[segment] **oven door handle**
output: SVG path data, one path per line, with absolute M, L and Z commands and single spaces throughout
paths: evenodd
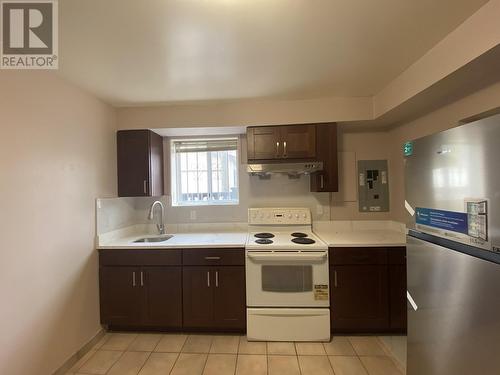
M 327 255 L 326 253 L 314 254 L 280 254 L 272 253 L 268 254 L 264 253 L 248 253 L 247 256 L 249 258 L 256 261 L 293 261 L 308 262 L 306 261 L 313 262 L 322 261 L 326 259 Z

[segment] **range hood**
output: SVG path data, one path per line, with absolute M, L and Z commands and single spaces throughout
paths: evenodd
M 301 175 L 306 175 L 323 169 L 323 162 L 316 161 L 312 162 L 306 162 L 284 163 L 249 164 L 247 166 L 247 171 L 250 175 L 254 175 L 258 176 L 262 178 L 269 178 L 273 174 L 285 174 L 292 178 L 297 176 L 297 178 Z

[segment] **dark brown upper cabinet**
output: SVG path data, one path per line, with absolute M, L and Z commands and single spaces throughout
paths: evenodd
M 161 136 L 149 130 L 122 130 L 117 132 L 117 161 L 118 183 L 118 196 L 122 197 L 145 196 L 160 196 L 164 194 L 163 185 L 163 141 Z
M 289 125 L 285 126 L 273 126 L 251 127 L 247 128 L 247 149 L 249 161 L 274 161 L 286 159 L 314 159 L 316 156 L 316 129 L 315 125 Z
M 311 192 L 338 192 L 338 161 L 337 138 L 337 123 L 327 123 L 325 124 L 316 124 L 316 135 L 317 139 L 316 146 L 318 160 L 323 162 L 323 170 L 312 174 L 310 180 L 310 188 Z
M 337 123 L 320 123 L 318 124 L 287 125 L 277 126 L 260 126 L 247 128 L 247 145 L 248 163 L 272 163 L 302 161 L 323 161 L 323 170 L 312 174 L 310 188 L 311 192 L 338 192 L 338 162 L 337 139 Z

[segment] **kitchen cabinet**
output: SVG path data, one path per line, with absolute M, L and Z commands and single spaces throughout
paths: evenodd
M 142 317 L 143 294 L 141 289 L 137 285 L 137 279 L 140 272 L 138 267 L 101 267 L 99 271 L 100 299 L 101 323 L 106 324 L 119 326 L 126 325 L 131 325 L 133 326 L 140 325 Z
M 245 266 L 228 266 L 226 267 L 220 267 L 215 269 L 216 284 L 214 291 L 214 326 L 218 328 L 232 330 L 246 330 L 246 303 Z
M 399 248 L 389 252 L 389 284 L 390 320 L 390 331 L 405 333 L 407 325 L 407 303 L 406 296 L 407 286 L 406 263 L 406 248 Z
M 314 123 L 310 125 L 296 125 L 247 127 L 247 146 L 248 160 L 253 162 L 257 161 L 302 160 L 313 160 L 316 156 L 316 127 Z
M 200 249 L 196 250 L 186 249 L 183 254 L 183 299 L 184 327 L 196 329 L 233 330 L 241 331 L 246 329 L 246 303 L 245 282 L 244 249 Z
M 332 331 L 347 333 L 406 332 L 406 301 L 405 248 L 396 248 L 371 248 L 330 248 L 330 255 L 331 321 Z
M 245 290 L 245 270 L 243 266 L 210 267 L 202 266 L 193 266 L 183 268 L 184 328 L 204 328 L 217 329 L 244 330 L 246 326 L 245 294 L 241 292 Z
M 181 256 L 180 251 L 163 250 L 101 250 L 99 275 L 101 316 L 101 323 L 116 327 L 147 327 L 182 328 L 182 270 L 180 264 Z
M 311 174 L 310 181 L 310 192 L 338 192 L 339 184 L 338 176 L 339 172 L 337 142 L 337 127 L 336 123 L 329 123 L 327 124 L 316 124 L 317 142 L 317 159 L 323 162 L 323 170 Z
M 243 248 L 226 248 L 224 249 L 160 249 L 122 250 L 108 249 L 99 251 L 101 322 L 115 328 L 157 328 L 178 330 L 183 327 L 191 329 L 244 331 L 246 326 L 245 260 Z
M 117 155 L 118 189 L 118 196 L 122 197 L 145 196 L 163 196 L 163 141 L 161 136 L 149 130 L 122 130 L 117 132 Z
M 146 299 L 145 303 L 145 307 L 144 325 L 151 327 L 157 326 L 160 327 L 182 327 L 182 271 L 181 267 L 142 267 L 145 279 L 144 282 L 144 290 Z
M 314 124 L 247 127 L 247 155 L 248 163 L 274 163 L 285 162 L 318 161 L 323 162 L 323 170 L 311 174 L 310 181 L 310 191 L 315 192 L 338 192 L 338 162 L 337 139 L 337 123 L 320 123 Z
M 331 294 L 332 304 L 332 331 L 337 332 L 345 330 L 353 331 L 368 332 L 380 330 L 385 330 L 389 323 L 388 308 L 389 310 L 387 281 L 388 279 L 387 267 L 378 265 L 340 265 L 332 268 L 333 285 Z
M 196 267 L 183 267 L 183 309 L 184 327 L 209 328 L 213 323 L 213 303 L 214 305 L 213 289 L 210 283 L 211 275 L 211 271 L 210 267 Z
M 247 151 L 249 160 L 271 160 L 280 159 L 282 155 L 282 150 L 280 146 L 281 137 L 280 134 L 280 127 L 276 126 L 265 126 L 261 127 L 251 127 L 247 128 Z

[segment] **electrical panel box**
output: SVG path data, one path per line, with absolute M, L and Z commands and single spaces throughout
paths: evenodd
M 387 160 L 358 160 L 358 181 L 359 211 L 362 212 L 385 212 L 389 211 L 389 195 L 388 172 L 388 165 Z

